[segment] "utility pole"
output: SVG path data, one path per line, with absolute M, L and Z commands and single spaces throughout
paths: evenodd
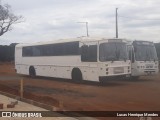
M 118 8 L 116 8 L 116 38 L 118 38 L 118 12 L 117 14 Z
M 89 37 L 88 30 L 88 22 L 86 22 L 86 25 L 87 37 Z
M 88 28 L 88 22 L 76 22 L 79 23 L 85 23 L 86 25 L 86 29 L 87 37 L 89 37 Z

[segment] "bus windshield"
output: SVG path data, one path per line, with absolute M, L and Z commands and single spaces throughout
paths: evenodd
M 99 59 L 101 62 L 108 61 L 117 61 L 126 60 L 128 59 L 126 47 L 126 44 L 122 42 L 107 42 L 109 43 L 104 43 L 100 44 L 99 49 Z
M 155 45 L 137 45 L 135 46 L 134 47 L 135 55 L 135 59 L 138 61 L 146 61 L 157 60 L 157 56 L 155 47 L 153 46 Z

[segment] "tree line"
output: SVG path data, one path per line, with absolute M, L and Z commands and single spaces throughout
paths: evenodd
M 0 0 L 0 36 L 4 35 L 6 33 L 11 30 L 12 30 L 13 23 L 14 24 L 15 24 L 23 22 L 23 16 L 19 16 L 14 14 L 12 11 L 11 6 L 8 4 L 2 4 L 2 1 Z M 5 46 L 0 45 L 0 61 L 5 62 L 15 61 L 14 60 L 14 53 L 15 45 L 17 45 L 13 43 L 9 45 L 10 46 L 4 45 Z
M 15 49 L 15 45 L 18 43 L 13 43 L 7 46 L 8 45 L 0 45 L 0 61 L 3 62 L 9 62 L 14 61 Z M 155 43 L 155 46 L 157 51 L 157 55 L 160 61 L 160 43 Z
M 16 43 L 11 43 L 13 44 L 8 45 L 10 46 L 6 45 L 0 45 L 0 61 L 3 62 L 9 62 L 14 61 L 15 47 Z

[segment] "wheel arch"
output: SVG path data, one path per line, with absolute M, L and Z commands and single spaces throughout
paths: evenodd
M 37 76 L 36 75 L 36 70 L 34 66 L 32 65 L 33 66 L 29 66 L 29 75 L 33 77 Z
M 81 69 L 77 67 L 74 67 L 72 70 L 71 75 L 71 79 L 73 79 L 73 75 L 77 74 L 80 75 L 82 81 L 83 79 L 83 75 Z

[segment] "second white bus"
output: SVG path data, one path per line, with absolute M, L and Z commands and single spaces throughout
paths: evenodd
M 42 43 L 28 44 L 20 44 L 16 45 L 15 52 L 15 68 L 18 74 L 30 75 L 31 76 L 44 76 L 51 77 L 64 78 L 71 79 L 79 81 L 84 80 L 97 81 L 101 78 L 105 77 L 124 76 L 131 74 L 131 64 L 127 52 L 127 47 L 126 42 L 122 39 L 109 39 L 101 38 L 103 39 L 87 38 L 74 38 L 76 39 L 65 40 L 61 40 L 49 42 Z
M 157 74 L 159 70 L 158 65 L 159 65 L 158 63 L 158 59 L 155 47 L 153 42 L 146 41 L 142 41 L 138 40 L 140 41 L 132 41 L 128 42 L 129 57 L 131 61 L 131 76 L 134 78 L 139 78 L 140 76 L 153 75 Z

